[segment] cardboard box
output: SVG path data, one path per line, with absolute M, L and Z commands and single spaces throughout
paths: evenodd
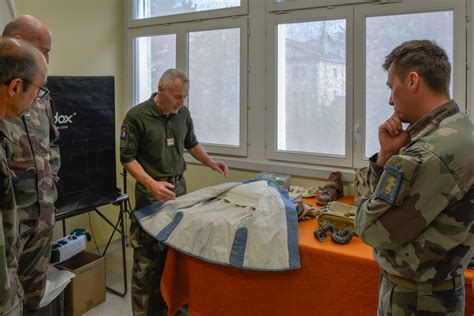
M 101 303 L 105 301 L 106 293 L 106 281 L 105 258 L 97 254 L 84 251 L 57 265 L 58 269 L 65 269 L 71 271 L 76 275 L 67 287 L 65 291 L 64 305 L 65 315 L 79 316 Z

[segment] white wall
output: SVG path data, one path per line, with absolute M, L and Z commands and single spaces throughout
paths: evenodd
M 48 72 L 49 75 L 90 76 L 99 75 L 111 75 L 115 77 L 115 97 L 117 130 L 123 117 L 123 64 L 123 0 L 22 0 L 16 2 L 16 15 L 30 14 L 42 19 L 49 27 L 53 34 L 53 41 Z M 83 227 L 93 232 L 99 246 L 105 244 L 111 230 L 95 212 L 67 219 L 67 227 L 68 233 L 72 228 Z M 116 222 L 118 207 L 105 207 L 101 209 L 112 222 Z M 62 231 L 59 222 L 56 226 L 57 238 Z M 118 185 L 121 186 L 121 177 L 117 175 Z
M 8 23 L 10 19 L 14 17 L 15 5 L 15 0 L 0 0 L 0 32 L 3 30 L 4 26 Z

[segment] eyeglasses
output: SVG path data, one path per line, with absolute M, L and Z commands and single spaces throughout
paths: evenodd
M 38 88 L 37 93 L 37 98 L 41 99 L 43 98 L 51 92 L 45 87 L 39 86 L 28 80 L 24 79 L 22 79 L 23 81 L 28 83 Z

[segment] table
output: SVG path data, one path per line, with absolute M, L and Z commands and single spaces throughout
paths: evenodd
M 85 208 L 62 212 L 57 212 L 55 215 L 56 222 L 61 220 L 63 223 L 63 235 L 66 235 L 66 219 L 72 217 L 89 212 L 94 211 L 108 224 L 114 228 L 101 255 L 105 256 L 106 253 L 115 233 L 116 232 L 120 233 L 121 237 L 123 279 L 124 280 L 123 287 L 123 292 L 118 291 L 109 287 L 105 287 L 112 293 L 124 297 L 127 293 L 127 278 L 126 255 L 126 235 L 124 223 L 124 213 L 127 212 L 127 207 L 129 199 L 128 195 L 124 193 L 120 193 L 115 200 L 104 202 Z M 112 205 L 119 206 L 119 214 L 116 224 L 113 223 L 97 209 L 99 207 L 107 205 Z
M 302 269 L 280 272 L 265 272 L 249 271 L 206 262 L 171 249 L 169 249 L 161 284 L 162 293 L 169 307 L 169 315 L 173 315 L 176 310 L 184 304 L 188 304 L 189 315 L 332 315 L 376 315 L 378 298 L 379 268 L 372 255 L 372 249 L 356 237 L 347 245 L 337 245 L 329 239 L 323 243 L 318 242 L 312 234 L 318 225 L 316 219 L 299 222 L 299 242 Z M 472 293 L 472 280 L 474 270 L 466 270 L 466 315 L 474 315 L 474 297 Z

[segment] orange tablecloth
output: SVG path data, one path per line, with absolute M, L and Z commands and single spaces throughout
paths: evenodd
M 161 285 L 162 291 L 171 315 L 183 304 L 187 304 L 190 315 L 320 315 L 376 315 L 378 296 L 379 269 L 373 257 L 371 248 L 356 237 L 347 245 L 334 244 L 330 238 L 322 244 L 313 236 L 313 231 L 318 227 L 315 219 L 299 222 L 299 242 L 302 269 L 280 272 L 263 272 L 249 271 L 206 262 L 181 253 L 172 249 L 169 250 Z M 474 270 L 466 270 L 466 315 L 474 315 L 474 299 L 471 286 Z

